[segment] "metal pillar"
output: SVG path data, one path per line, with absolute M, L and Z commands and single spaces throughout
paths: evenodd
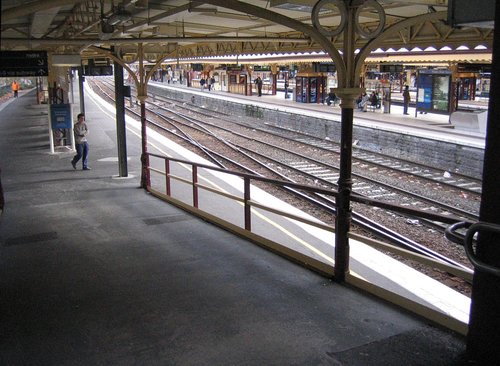
M 119 177 L 128 177 L 127 160 L 126 131 L 125 124 L 125 113 L 124 88 L 124 79 L 123 66 L 115 61 L 114 64 L 115 91 L 116 103 L 116 115 L 117 137 L 118 158 L 119 168 Z
M 83 82 L 84 82 L 83 70 L 83 66 L 79 66 L 81 67 L 78 67 L 79 89 L 80 112 L 81 113 L 85 114 L 84 92 L 84 86 Z
M 335 225 L 335 266 L 334 273 L 336 281 L 343 282 L 346 274 L 349 270 L 349 245 L 348 234 L 350 230 L 351 218 L 351 208 L 352 176 L 351 172 L 352 160 L 353 111 L 355 97 L 364 89 L 358 88 L 347 88 L 343 89 L 336 89 L 335 91 L 342 101 L 340 105 L 341 109 L 341 136 L 340 159 L 340 173 L 338 182 L 339 190 L 336 207 L 337 211 Z
M 351 199 L 352 183 L 351 170 L 352 154 L 353 113 L 354 103 L 354 99 L 359 89 L 353 91 L 354 83 L 355 58 L 354 49 L 354 40 L 355 8 L 348 5 L 346 14 L 347 18 L 346 27 L 344 31 L 343 56 L 343 60 L 346 67 L 345 84 L 345 89 L 338 89 L 337 92 L 342 99 L 341 108 L 341 136 L 340 159 L 340 173 L 338 182 L 339 190 L 339 194 L 337 200 L 337 209 L 335 225 L 335 268 L 334 272 L 336 280 L 341 282 L 345 281 L 345 276 L 349 269 L 349 245 L 348 234 L 350 230 L 351 218 L 351 208 L 350 203 Z
M 137 96 L 140 101 L 141 113 L 141 134 L 142 148 L 141 161 L 142 165 L 141 176 L 141 188 L 145 189 L 150 185 L 149 172 L 148 168 L 149 166 L 149 157 L 147 154 L 147 129 L 146 122 L 147 124 L 146 115 L 145 98 L 142 96 Z
M 480 268 L 476 268 L 473 281 L 472 297 L 469 330 L 467 341 L 467 351 L 469 358 L 482 365 L 498 363 L 500 359 L 500 318 L 499 314 L 500 304 L 500 277 L 484 272 Z M 500 159 L 500 126 L 498 119 L 500 111 L 500 6 L 496 5 L 491 83 L 483 174 L 483 180 L 482 197 L 480 211 L 480 221 L 500 225 L 499 206 L 500 208 L 500 192 L 498 188 Z M 477 240 L 476 255 L 481 261 L 495 267 L 500 268 L 500 236 L 490 233 L 480 233 Z
M 149 164 L 149 157 L 147 154 L 147 128 L 146 109 L 145 105 L 147 97 L 147 85 L 148 79 L 144 67 L 144 62 L 143 43 L 138 43 L 139 71 L 138 79 L 136 84 L 137 90 L 137 99 L 140 103 L 141 117 L 141 139 L 142 143 L 141 166 L 141 180 L 140 187 L 146 189 L 150 185 Z
M 69 87 L 71 98 L 71 104 L 74 104 L 74 75 L 72 67 L 71 69 L 70 67 L 68 71 L 69 83 Z

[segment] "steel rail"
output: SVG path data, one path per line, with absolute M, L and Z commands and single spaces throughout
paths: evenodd
M 372 178 L 366 177 L 360 174 L 352 173 L 352 176 L 357 178 L 399 193 L 427 203 L 433 205 L 440 207 L 445 211 L 453 213 L 460 216 L 464 219 L 473 221 L 478 219 L 477 215 L 472 214 L 464 210 L 454 207 L 424 196 L 384 183 L 378 181 Z M 285 148 L 250 137 L 224 127 L 216 125 L 206 121 L 201 122 L 238 136 L 245 139 L 254 141 L 264 145 L 299 157 L 304 160 L 309 161 L 322 166 L 333 171 L 338 171 L 338 168 L 332 165 L 316 159 Z M 308 176 L 312 179 L 332 185 L 337 188 L 337 185 L 319 176 L 305 172 L 302 170 L 284 163 L 267 155 L 261 154 L 254 150 L 232 142 L 234 146 L 265 158 L 272 161 L 277 164 L 281 164 L 294 171 Z M 175 113 L 188 120 L 192 123 L 196 123 L 194 119 L 167 108 L 163 107 L 158 107 L 171 113 Z M 432 225 L 434 226 L 444 230 L 444 227 Z M 204 126 L 198 124 L 203 130 Z

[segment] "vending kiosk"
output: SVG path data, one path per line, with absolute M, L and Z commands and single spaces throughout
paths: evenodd
M 296 83 L 295 92 L 295 101 L 301 103 L 324 103 L 327 94 L 326 89 L 326 83 L 327 79 L 326 76 L 320 73 L 308 73 L 304 74 L 298 73 L 295 78 Z

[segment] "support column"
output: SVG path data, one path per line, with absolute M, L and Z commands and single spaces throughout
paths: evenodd
M 346 274 L 349 270 L 349 245 L 348 234 L 350 230 L 351 218 L 351 209 L 350 205 L 352 188 L 352 171 L 351 167 L 352 163 L 353 115 L 355 104 L 354 99 L 365 89 L 361 88 L 347 88 L 345 89 L 335 89 L 335 94 L 341 98 L 341 135 L 340 158 L 340 174 L 338 182 L 339 192 L 336 204 L 337 211 L 335 225 L 335 266 L 334 275 L 336 281 L 343 282 Z
M 116 115 L 117 137 L 118 158 L 119 168 L 119 177 L 128 177 L 127 160 L 126 135 L 125 118 L 124 84 L 124 79 L 123 66 L 115 61 L 114 64 L 115 91 L 116 105 Z
M 149 164 L 149 157 L 147 154 L 147 129 L 146 110 L 145 103 L 147 96 L 138 95 L 138 100 L 140 101 L 141 117 L 141 135 L 142 147 L 141 162 L 142 166 L 141 175 L 141 188 L 147 189 L 150 184 L 149 172 L 148 168 Z
M 468 356 L 479 365 L 490 365 L 500 360 L 500 318 L 499 314 L 500 304 L 500 278 L 476 268 L 473 281 L 471 308 L 467 346 Z M 498 188 L 500 159 L 500 125 L 497 118 L 500 114 L 500 6 L 496 5 L 496 9 L 490 96 L 484 160 L 482 197 L 480 211 L 480 221 L 500 225 L 500 217 L 498 213 L 498 207 L 500 207 L 500 192 Z M 500 237 L 491 233 L 480 233 L 477 243 L 476 252 L 478 259 L 485 263 L 500 268 Z
M 79 90 L 80 111 L 80 113 L 86 114 L 85 113 L 84 93 L 84 85 L 83 66 L 79 66 L 81 67 L 78 67 Z
M 337 209 L 335 225 L 336 229 L 335 236 L 335 263 L 334 276 L 336 281 L 341 282 L 345 282 L 345 277 L 349 270 L 349 243 L 348 234 L 350 230 L 351 218 L 351 209 L 350 205 L 352 188 L 351 166 L 352 160 L 353 108 L 354 110 L 354 99 L 363 89 L 353 87 L 356 85 L 355 76 L 355 52 L 354 44 L 355 40 L 354 29 L 356 20 L 355 17 L 356 7 L 347 6 L 347 18 L 346 27 L 344 31 L 343 60 L 346 67 L 345 82 L 345 88 L 336 89 L 336 93 L 341 97 L 341 136 L 340 159 L 340 174 L 338 182 L 339 189 L 337 201 Z
M 147 154 L 147 127 L 146 108 L 145 104 L 147 99 L 147 76 L 144 67 L 144 60 L 143 43 L 138 44 L 139 73 L 136 86 L 137 90 L 137 99 L 140 103 L 141 117 L 141 140 L 142 144 L 141 165 L 141 180 L 140 187 L 146 189 L 150 185 L 149 164 L 149 157 Z

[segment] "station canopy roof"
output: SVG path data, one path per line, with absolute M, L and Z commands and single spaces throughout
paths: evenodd
M 78 54 L 85 58 L 92 58 L 104 51 L 112 50 L 126 61 L 135 61 L 140 43 L 147 61 L 168 58 L 185 59 L 212 56 L 267 54 L 301 54 L 305 52 L 321 52 L 323 48 L 318 37 L 319 32 L 340 51 L 343 47 L 343 33 L 334 34 L 342 22 L 342 10 L 338 3 L 348 3 L 341 0 L 321 0 L 316 13 L 316 29 L 313 25 L 312 15 L 317 0 L 257 0 L 233 1 L 217 0 L 197 1 L 175 0 L 120 0 L 79 1 L 57 0 L 1 0 L 1 50 L 45 50 L 53 54 Z M 423 49 L 433 47 L 439 50 L 446 46 L 451 52 L 463 47 L 473 50 L 480 46 L 483 53 L 491 53 L 493 29 L 468 26 L 457 28 L 450 27 L 447 23 L 448 0 L 353 0 L 363 4 L 356 18 L 359 25 L 356 37 L 356 48 L 362 48 L 369 40 L 362 34 L 369 34 L 377 29 L 383 19 L 382 32 L 387 32 L 381 46 L 382 50 L 419 47 Z M 406 21 L 408 25 L 393 31 L 397 24 Z M 419 20 L 408 24 L 409 19 Z

